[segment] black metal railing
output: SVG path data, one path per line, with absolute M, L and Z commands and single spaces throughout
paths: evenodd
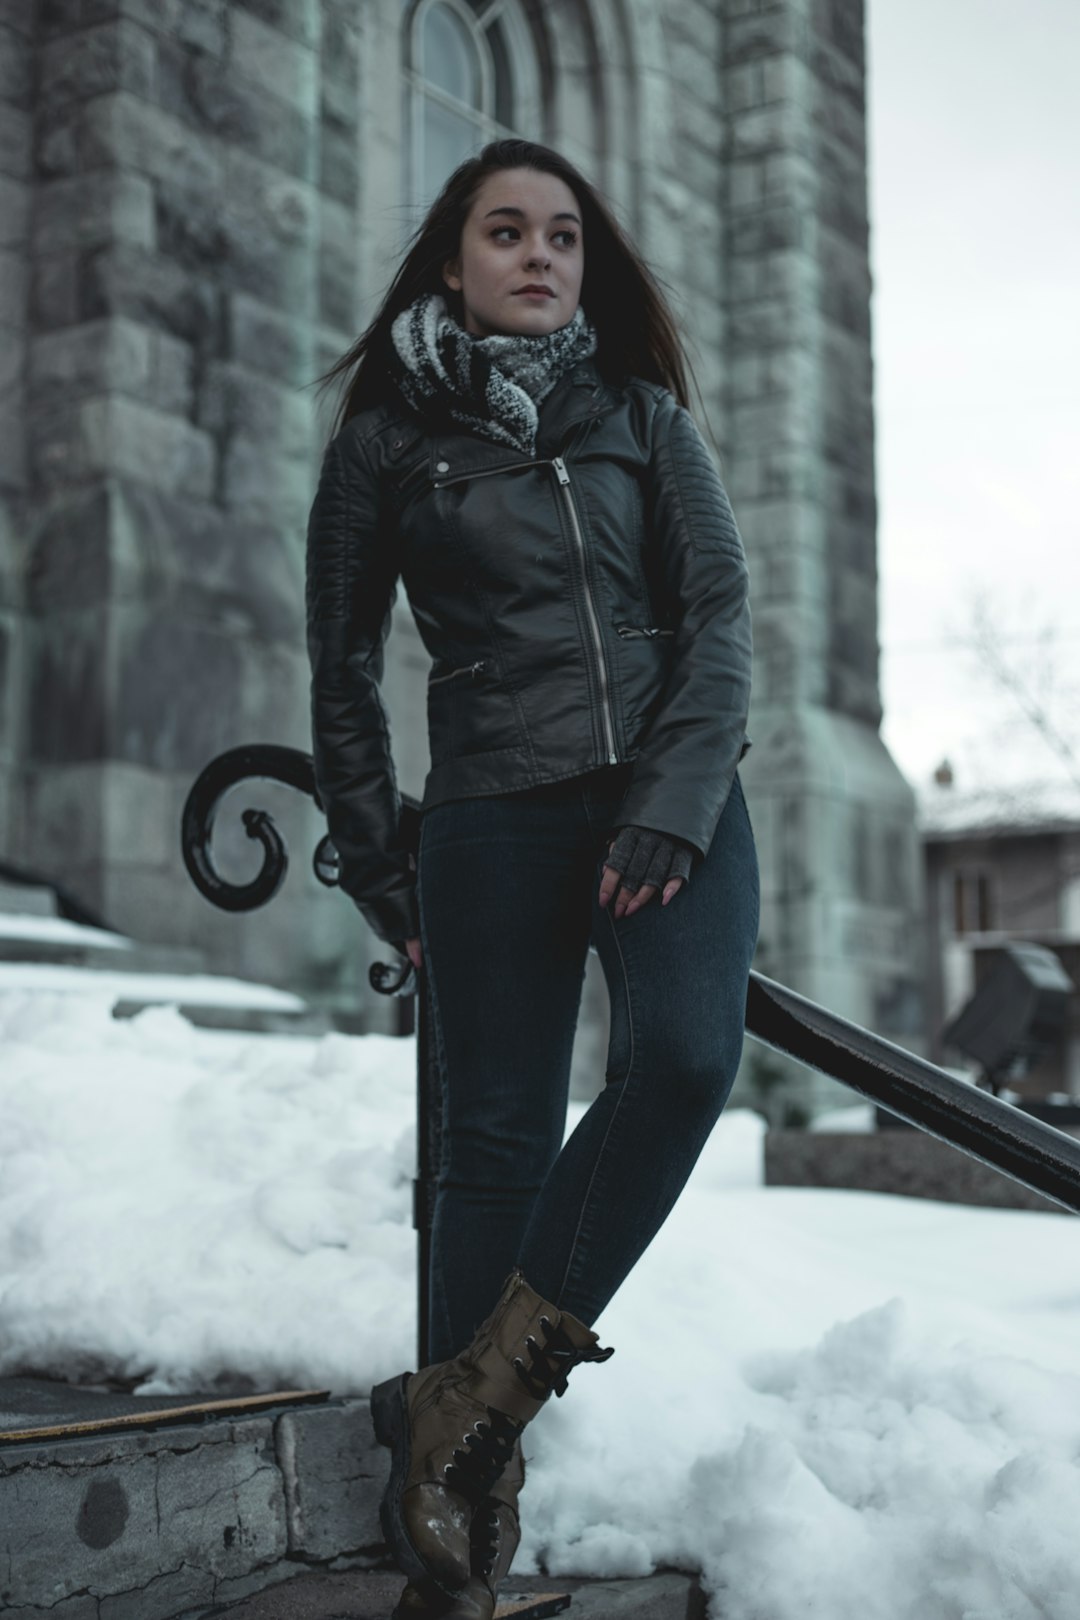
M 1080 1140 L 751 970 L 746 1004 L 746 1030 L 753 1038 L 838 1081 L 925 1132 L 946 1142 L 1073 1212 L 1080 1213 Z M 244 885 L 230 885 L 216 872 L 209 849 L 213 825 L 222 795 L 242 780 L 258 778 L 282 782 L 310 795 L 320 809 L 310 757 L 296 750 L 267 745 L 233 749 L 211 762 L 193 785 L 182 814 L 181 840 L 184 862 L 199 890 L 213 903 L 235 912 L 264 905 L 279 889 L 289 862 L 284 844 L 267 812 L 245 810 L 241 817 L 249 836 L 262 842 L 266 858 L 256 878 Z M 385 995 L 420 995 L 417 1024 L 417 1174 L 414 1183 L 414 1225 L 418 1234 L 418 1366 L 428 1365 L 429 1324 L 427 1294 L 431 1229 L 442 1137 L 441 1096 L 434 1031 L 423 970 L 418 975 L 410 962 L 374 963 L 368 976 L 374 988 Z M 318 880 L 328 887 L 337 883 L 337 856 L 329 837 L 320 839 L 312 860 Z M 416 799 L 402 794 L 402 831 L 415 859 L 419 844 L 420 806 Z

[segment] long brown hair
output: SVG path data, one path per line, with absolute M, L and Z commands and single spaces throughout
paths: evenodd
M 424 293 L 438 292 L 445 298 L 448 312 L 464 328 L 463 296 L 449 287 L 442 277 L 442 265 L 459 254 L 464 223 L 482 183 L 493 173 L 512 168 L 531 168 L 562 179 L 579 200 L 586 253 L 580 301 L 597 334 L 596 368 L 612 382 L 634 375 L 663 385 L 688 409 L 686 370 L 697 381 L 683 348 L 676 322 L 660 286 L 667 286 L 647 266 L 601 196 L 572 163 L 547 146 L 521 139 L 503 139 L 492 142 L 455 168 L 414 233 L 412 243 L 374 319 L 352 348 L 316 381 L 325 389 L 339 375 L 352 371 L 330 437 L 334 436 L 352 415 L 385 399 L 392 346 L 390 328 L 397 315 Z

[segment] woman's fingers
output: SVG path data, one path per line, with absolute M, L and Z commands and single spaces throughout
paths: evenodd
M 599 896 L 600 908 L 606 908 L 614 895 L 614 914 L 617 919 L 634 912 L 649 902 L 659 891 L 656 885 L 643 885 L 636 892 L 621 886 L 621 874 L 605 864 Z M 679 877 L 671 879 L 665 886 L 662 904 L 666 905 L 684 883 L 684 879 Z

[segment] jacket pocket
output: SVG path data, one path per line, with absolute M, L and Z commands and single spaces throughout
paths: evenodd
M 480 659 L 469 665 L 456 668 L 438 676 L 430 677 L 428 682 L 429 688 L 446 682 L 455 680 L 465 677 L 477 677 L 486 671 L 489 667 L 489 659 Z

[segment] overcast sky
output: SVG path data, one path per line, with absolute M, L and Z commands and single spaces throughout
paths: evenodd
M 902 770 L 917 786 L 946 754 L 967 785 L 1029 772 L 1061 777 L 1065 769 L 958 641 L 969 630 L 973 595 L 985 589 L 1009 639 L 1002 649 L 1033 678 L 1049 668 L 1030 637 L 1050 622 L 1057 627 L 1055 714 L 1080 748 L 1080 274 L 1080 0 L 867 0 L 868 114 L 883 703 L 883 735 Z

